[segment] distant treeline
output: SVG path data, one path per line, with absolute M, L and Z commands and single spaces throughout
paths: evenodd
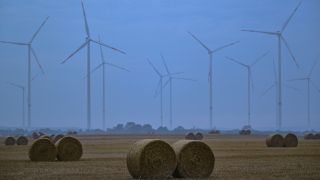
M 74 129 L 66 130 L 54 129 L 46 128 L 42 128 L 30 130 L 28 130 L 20 128 L 12 129 L 13 128 L 8 129 L 10 128 L 6 129 L 0 129 L 0 135 L 3 136 L 23 135 L 31 135 L 33 131 L 34 132 L 42 132 L 42 133 L 50 135 L 55 134 L 66 134 L 72 131 L 79 131 Z
M 125 124 L 118 124 L 114 127 L 113 128 L 109 128 L 105 131 L 101 129 L 92 129 L 88 130 L 76 129 L 75 128 L 71 129 L 66 129 L 62 130 L 62 129 L 41 128 L 37 129 L 27 130 L 20 128 L 15 128 L 17 129 L 10 128 L 6 129 L 4 128 L 0 129 L 0 135 L 4 136 L 15 135 L 27 135 L 32 133 L 33 132 L 41 132 L 45 134 L 66 134 L 71 131 L 75 131 L 79 134 L 107 134 L 105 133 L 112 134 L 164 134 L 168 134 L 172 133 L 177 134 L 177 133 L 182 134 L 192 131 L 203 132 L 205 132 L 205 130 L 197 129 L 185 129 L 184 127 L 180 126 L 179 126 L 172 130 L 170 130 L 166 127 L 162 127 L 154 128 L 149 124 L 143 124 L 145 125 L 137 124 L 134 122 L 128 122 Z
M 133 122 L 128 122 L 125 124 L 118 124 L 112 128 L 108 128 L 106 131 L 101 129 L 95 129 L 85 130 L 77 128 L 65 128 L 61 129 L 47 128 L 41 128 L 29 130 L 24 129 L 20 128 L 0 128 L 0 136 L 26 135 L 30 135 L 34 132 L 41 132 L 48 135 L 57 134 L 68 134 L 71 132 L 75 132 L 78 134 L 185 134 L 189 132 L 200 132 L 205 134 L 210 132 L 207 128 L 207 130 L 195 128 L 189 129 L 185 129 L 184 127 L 180 126 L 170 130 L 166 127 L 162 127 L 154 128 L 149 124 L 143 124 L 143 125 Z M 249 126 L 245 126 L 240 129 L 226 130 L 222 130 L 221 133 L 226 134 L 238 134 L 241 129 L 250 129 L 252 134 L 269 134 L 273 132 L 272 130 L 268 131 L 258 131 L 253 129 Z M 306 133 L 301 131 L 294 131 L 298 134 Z M 287 132 L 293 132 L 292 130 Z M 284 133 L 288 131 L 283 131 Z
M 110 133 L 141 133 L 145 134 L 145 133 L 149 134 L 162 133 L 185 133 L 189 131 L 191 130 L 186 129 L 181 126 L 179 126 L 172 130 L 170 130 L 166 127 L 158 127 L 157 129 L 153 128 L 150 124 L 146 124 L 142 125 L 141 124 L 137 124 L 134 122 L 128 122 L 124 125 L 125 124 L 117 124 L 115 127 L 107 129 L 107 132 Z M 202 131 L 204 130 L 199 130 Z

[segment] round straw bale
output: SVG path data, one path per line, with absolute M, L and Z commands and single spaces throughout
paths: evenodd
M 195 140 L 202 140 L 203 138 L 203 134 L 201 132 L 197 132 L 195 135 Z
M 49 139 L 45 138 L 40 138 L 36 140 L 35 140 L 31 146 L 31 147 L 29 150 L 29 157 L 31 161 L 54 161 L 56 157 L 57 153 L 57 150 L 55 146 Z
M 272 134 L 268 136 L 266 140 L 266 143 L 268 147 L 283 147 L 284 145 L 284 137 L 283 139 L 282 135 L 278 134 Z
M 10 136 L 6 138 L 4 144 L 7 145 L 14 145 L 16 142 L 15 138 Z
M 288 133 L 284 138 L 284 147 L 297 147 L 298 143 L 298 139 L 296 135 L 292 133 Z
M 155 139 L 143 139 L 145 140 L 140 140 L 135 143 L 130 149 L 127 155 L 127 167 L 129 172 L 133 178 L 152 179 L 164 179 L 170 177 L 174 171 L 176 167 L 177 162 L 176 161 L 176 156 L 174 151 L 171 146 L 167 143 L 161 140 Z
M 185 137 L 186 140 L 195 140 L 196 136 L 195 137 L 194 133 L 190 132 L 186 134 Z
M 40 136 L 37 132 L 33 132 L 32 135 L 33 140 L 34 139 L 38 139 Z
M 80 141 L 77 139 L 73 137 L 62 137 L 55 143 L 57 148 L 57 159 L 61 161 L 75 161 L 80 159 L 83 153 L 82 145 Z
M 215 158 L 213 153 L 211 149 L 208 145 L 201 141 L 196 141 L 180 140 L 173 144 L 173 148 L 176 154 L 178 164 L 173 174 L 174 178 L 208 178 L 211 174 L 214 168 Z
M 304 139 L 308 140 L 313 139 L 314 139 L 315 135 L 312 133 L 308 133 L 304 135 Z
M 53 138 L 52 142 L 55 143 L 59 140 L 65 136 L 63 134 L 59 134 L 57 135 Z
M 18 146 L 19 145 L 27 145 L 28 143 L 28 138 L 25 136 L 19 136 L 16 142 Z

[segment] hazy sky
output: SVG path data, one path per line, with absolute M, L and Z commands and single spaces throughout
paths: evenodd
M 107 60 L 130 69 L 129 73 L 111 67 L 107 68 L 107 126 L 112 127 L 119 123 L 131 121 L 144 124 L 149 123 L 156 127 L 160 125 L 160 99 L 152 97 L 158 81 L 158 77 L 148 64 L 146 58 L 150 59 L 160 71 L 165 72 L 159 53 L 163 53 L 172 72 L 186 72 L 181 77 L 195 78 L 198 82 L 175 81 L 173 86 L 174 126 L 209 128 L 208 91 L 208 53 L 188 35 L 186 31 L 191 31 L 212 49 L 237 40 L 241 42 L 214 55 L 213 113 L 214 123 L 217 128 L 240 128 L 247 123 L 247 86 L 246 71 L 241 67 L 226 60 L 226 55 L 240 60 L 245 63 L 252 63 L 256 57 L 270 50 L 269 54 L 253 68 L 254 93 L 252 103 L 252 127 L 258 129 L 275 128 L 275 88 L 264 96 L 260 96 L 274 81 L 272 60 L 277 56 L 277 42 L 275 37 L 239 31 L 245 28 L 273 31 L 279 30 L 299 1 L 295 0 L 267 0 L 263 1 L 249 0 L 214 0 L 174 0 L 142 0 L 138 1 L 126 0 L 85 0 L 84 3 L 92 37 L 96 38 L 100 35 L 103 42 L 126 51 L 127 55 L 119 54 L 108 49 L 103 49 Z M 27 1 L 9 0 L 0 0 L 0 40 L 28 42 L 46 16 L 51 16 L 35 40 L 33 46 L 46 72 L 46 76 L 39 76 L 32 82 L 33 94 L 32 127 L 86 127 L 86 82 L 84 78 L 86 71 L 86 51 L 82 50 L 67 63 L 61 66 L 60 62 L 85 41 L 85 32 L 80 0 L 56 1 L 32 0 Z M 307 74 L 316 58 L 320 61 L 319 43 L 320 43 L 320 0 L 305 0 L 289 24 L 284 34 L 301 68 L 297 69 L 283 45 L 283 82 L 300 90 L 298 91 L 284 87 L 283 92 L 283 129 L 302 129 L 307 129 L 307 89 L 306 82 L 286 82 L 287 79 L 303 77 Z M 8 81 L 27 85 L 27 48 L 19 46 L 0 44 L 0 126 L 21 126 L 21 91 L 4 83 Z M 101 71 L 97 71 L 92 77 L 92 128 L 102 127 Z M 313 129 L 320 129 L 320 93 L 311 86 L 311 120 Z M 169 98 L 168 89 L 164 90 L 164 125 L 169 126 Z M 100 63 L 99 47 L 92 45 L 92 68 Z M 312 74 L 313 81 L 320 87 L 320 62 Z M 41 73 L 33 59 L 32 64 L 32 75 Z

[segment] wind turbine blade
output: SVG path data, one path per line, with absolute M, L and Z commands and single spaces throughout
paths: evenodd
M 262 93 L 261 96 L 265 96 L 274 86 L 275 88 L 275 83 L 274 83 Z
M 298 92 L 300 92 L 300 89 L 290 86 L 285 84 L 286 87 L 290 89 L 294 90 Z
M 214 53 L 221 50 L 234 45 L 240 42 L 241 41 L 236 41 L 231 43 L 230 43 L 220 47 L 212 51 Z
M 302 2 L 301 0 L 299 3 L 293 11 L 289 17 L 285 22 L 283 25 L 282 30 L 281 28 L 281 32 L 283 32 L 292 18 L 296 12 L 297 10 L 300 6 Z
M 110 63 L 106 62 L 105 64 L 106 64 L 113 67 L 120 69 L 125 71 L 130 72 L 129 70 L 123 67 Z
M 31 51 L 33 55 L 35 58 L 36 62 L 38 65 L 43 75 L 45 74 L 45 73 L 41 64 L 40 63 L 38 58 L 33 48 L 30 46 Z
M 32 81 L 36 79 L 39 75 L 40 74 L 37 74 L 33 76 L 31 80 Z
M 190 32 L 188 30 L 189 35 L 191 35 L 191 37 L 192 37 L 204 48 L 209 52 L 211 52 L 211 50 L 203 43 L 194 35 Z
M 157 84 L 154 96 L 155 99 L 157 97 L 159 93 L 159 89 L 162 88 L 161 85 L 161 80 L 159 80 Z
M 288 43 L 287 42 L 283 36 L 281 36 L 281 38 L 283 41 L 285 45 L 289 52 L 289 53 L 291 56 L 294 62 L 298 69 L 299 68 L 300 68 L 298 63 L 297 63 L 296 59 L 293 54 L 290 48 L 289 47 Z
M 169 75 L 170 73 L 170 72 L 166 62 L 165 59 L 161 53 L 161 57 L 166 70 Z
M 37 30 L 32 37 L 29 43 L 32 43 L 35 38 L 41 29 L 47 21 L 49 19 L 49 15 L 48 17 L 45 18 L 47 19 L 45 19 Z
M 240 31 L 248 32 L 259 33 L 271 35 L 277 35 L 277 33 L 275 32 L 262 31 L 256 30 L 247 29 L 244 29 Z
M 81 0 L 82 9 L 85 23 L 85 28 L 87 36 L 87 37 L 91 37 L 90 36 L 89 28 L 86 15 L 83 3 L 83 1 Z
M 102 63 L 100 64 L 96 67 L 90 71 L 90 74 L 94 74 L 93 73 L 104 65 L 104 63 Z M 89 76 L 87 75 L 82 78 L 85 79 Z
M 102 62 L 101 64 L 100 64 L 96 67 L 90 72 L 92 74 L 93 73 L 104 65 Z
M 188 81 L 192 81 L 196 82 L 196 80 L 189 78 L 185 78 L 175 77 L 171 78 L 173 79 L 184 80 Z
M 250 78 L 249 76 L 251 83 L 251 88 L 253 92 L 254 90 L 254 85 L 252 75 L 250 72 Z
M 268 51 L 262 55 L 255 60 L 251 65 L 252 66 L 253 66 L 259 62 L 261 60 L 268 54 L 269 54 L 269 51 Z
M 320 90 L 318 86 L 311 80 L 310 81 L 311 83 L 314 88 L 320 93 Z
M 8 41 L 0 41 L 0 43 L 12 44 L 17 45 L 28 45 L 25 43 L 16 42 Z
M 88 44 L 89 41 L 87 41 L 84 43 L 71 54 L 63 61 L 60 63 L 62 64 L 69 60 L 69 59 L 84 47 Z
M 113 50 L 119 52 L 123 54 L 127 54 L 123 51 L 108 45 L 100 41 L 100 42 L 90 39 L 91 41 L 95 43 L 103 46 Z
M 287 80 L 288 81 L 294 81 L 307 80 L 307 78 L 296 78 Z
M 175 72 L 177 73 L 172 73 L 164 75 L 163 74 L 164 77 L 169 76 L 182 74 L 185 72 Z
M 165 83 L 162 88 L 164 88 L 169 84 L 170 80 L 170 77 Z
M 312 66 L 308 75 L 309 79 L 310 77 L 312 74 L 312 73 L 318 62 L 318 57 L 314 62 Z
M 273 70 L 275 81 L 276 83 L 277 79 L 277 74 L 276 67 L 275 60 L 273 57 Z
M 235 63 L 239 65 L 243 66 L 247 68 L 249 66 L 243 63 L 241 63 L 241 62 L 229 57 L 226 57 L 226 59 Z
M 147 60 L 149 64 L 157 74 L 161 77 L 162 76 L 160 72 L 156 69 L 149 59 L 147 59 Z
M 8 84 L 15 87 L 23 89 L 25 87 L 23 86 L 15 83 L 9 82 L 6 83 Z
M 99 45 L 100 49 L 100 54 L 102 62 L 103 63 L 105 63 L 104 55 L 103 52 L 102 47 L 103 46 Z M 102 42 L 100 40 L 100 36 L 99 38 L 99 42 Z

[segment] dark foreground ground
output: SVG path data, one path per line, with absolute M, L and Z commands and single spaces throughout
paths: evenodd
M 267 148 L 265 144 L 265 136 L 257 135 L 246 136 L 234 135 L 207 135 L 204 141 L 209 144 L 213 151 L 216 159 L 214 171 L 209 179 L 320 179 L 320 140 L 303 140 L 303 138 L 299 138 L 299 144 L 297 148 Z M 130 146 L 139 139 L 152 138 L 162 139 L 170 143 L 183 139 L 183 135 L 117 135 L 95 136 L 77 136 L 83 144 L 84 154 L 80 161 L 72 162 L 33 162 L 29 161 L 27 156 L 30 145 L 26 146 L 3 146 L 4 137 L 0 138 L 0 179 L 8 180 L 13 179 L 45 179 L 43 180 L 55 179 L 131 179 L 126 167 L 126 154 Z

